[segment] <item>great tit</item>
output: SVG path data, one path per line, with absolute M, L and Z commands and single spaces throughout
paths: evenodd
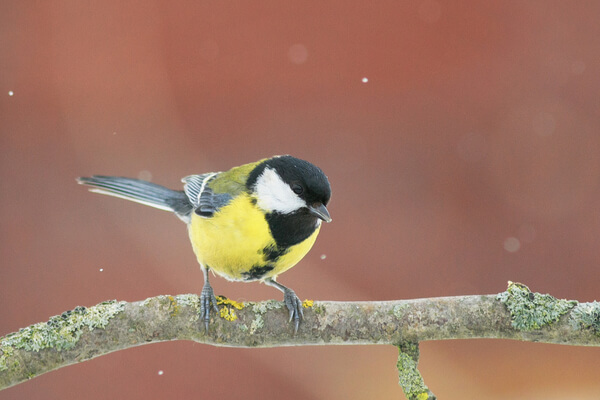
M 302 303 L 293 290 L 286 287 L 276 281 L 277 276 L 297 264 L 313 246 L 323 221 L 330 222 L 331 218 L 326 207 L 330 199 L 331 191 L 328 179 L 321 169 L 308 162 L 285 154 L 232 168 L 228 171 L 193 175 L 183 178 L 183 191 L 175 191 L 153 183 L 131 178 L 104 176 L 81 177 L 77 179 L 78 183 L 91 186 L 90 191 L 122 198 L 172 212 L 187 224 L 190 241 L 204 275 L 204 284 L 200 297 L 200 317 L 208 331 L 211 307 L 217 312 L 217 301 L 209 281 L 209 270 L 229 280 L 236 281 L 261 281 L 282 291 L 284 295 L 284 301 L 296 331 L 303 316 Z

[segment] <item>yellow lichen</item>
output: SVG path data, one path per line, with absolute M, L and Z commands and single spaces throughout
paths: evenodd
M 238 318 L 236 312 L 235 314 L 235 309 L 240 310 L 244 308 L 244 304 L 242 302 L 238 302 L 227 298 L 223 296 L 217 296 L 217 305 L 224 305 L 219 311 L 221 318 L 222 318 L 228 321 L 234 321 Z
M 170 315 L 173 317 L 177 315 L 179 313 L 180 309 L 179 304 L 178 306 L 177 301 L 173 296 L 169 295 L 167 297 L 170 302 L 171 312 L 170 310 Z
M 223 296 L 217 296 L 217 304 L 220 305 L 228 305 L 240 310 L 244 308 L 244 303 L 242 302 L 238 302 L 227 298 Z
M 304 300 L 302 304 L 303 308 L 312 308 L 314 304 L 314 301 L 312 300 Z
M 229 308 L 225 306 L 220 309 L 220 317 L 228 321 L 234 321 L 238 318 L 234 310 Z

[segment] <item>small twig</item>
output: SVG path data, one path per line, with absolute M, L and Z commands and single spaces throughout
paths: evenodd
M 404 342 L 398 346 L 399 354 L 397 365 L 399 376 L 399 384 L 409 400 L 436 400 L 436 397 L 425 384 L 423 379 L 417 368 L 419 360 L 419 347 L 418 343 L 410 342 Z

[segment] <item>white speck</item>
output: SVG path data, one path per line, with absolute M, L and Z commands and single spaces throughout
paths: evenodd
M 519 239 L 518 239 L 514 237 L 508 237 L 504 242 L 504 249 L 509 252 L 513 253 L 519 250 L 521 245 Z
M 362 83 L 368 83 L 369 79 L 367 77 L 363 77 L 362 79 Z
M 14 92 L 12 91 L 8 91 L 8 95 L 11 96 L 15 95 L 14 94 Z
M 294 44 L 289 48 L 288 53 L 288 57 L 291 62 L 295 64 L 302 64 L 306 62 L 308 56 L 308 52 L 306 47 L 302 44 Z
M 101 268 L 100 267 L 99 272 L 103 272 L 103 268 Z
M 327 256 L 324 254 L 323 253 L 320 257 L 321 260 L 325 260 Z
M 146 181 L 151 181 L 152 179 L 152 173 L 146 170 L 141 170 L 138 175 L 138 179 Z
M 161 376 L 165 373 L 164 372 L 163 370 L 159 370 L 158 373 L 159 376 Z

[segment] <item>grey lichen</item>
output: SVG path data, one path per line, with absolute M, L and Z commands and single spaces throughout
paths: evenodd
M 406 341 L 407 342 L 402 342 L 398 347 L 399 351 L 408 355 L 412 357 L 412 359 L 416 362 L 418 362 L 420 355 L 420 351 L 418 342 Z
M 254 334 L 257 330 L 262 329 L 264 326 L 264 320 L 261 314 L 256 314 L 254 319 L 251 323 L 249 332 L 250 334 Z
M 194 308 L 199 310 L 200 306 L 199 299 L 198 295 L 194 294 L 179 294 L 181 295 L 176 295 L 175 298 L 181 305 L 194 307 Z
M 264 328 L 264 322 L 263 315 L 269 310 L 282 308 L 283 304 L 274 300 L 268 300 L 263 302 L 257 303 L 248 303 L 252 305 L 252 310 L 255 316 L 250 326 L 249 333 L 254 334 L 258 330 Z
M 512 326 L 518 330 L 527 331 L 540 329 L 544 326 L 552 323 L 558 321 L 560 317 L 578 304 L 578 301 L 559 299 L 547 294 L 534 293 L 526 286 L 519 283 L 509 282 L 507 290 L 497 295 L 497 299 L 503 303 L 511 314 Z
M 405 313 L 409 308 L 408 304 L 399 304 L 394 306 L 392 311 L 394 316 L 399 319 L 401 319 L 404 317 Z
M 264 314 L 269 310 L 275 309 L 279 309 L 283 307 L 283 303 L 273 300 L 268 300 L 258 303 L 253 303 L 252 306 L 252 311 L 255 313 L 260 314 Z
M 581 303 L 577 304 L 570 315 L 570 319 L 572 326 L 576 329 L 591 329 L 596 336 L 600 336 L 600 303 L 596 301 L 588 303 Z
M 199 319 L 200 311 L 200 304 L 198 295 L 194 294 L 181 294 L 174 297 L 177 302 L 182 306 L 187 306 L 192 307 L 195 311 L 190 319 L 190 322 L 194 322 Z
M 118 302 L 113 300 L 105 302 L 89 308 L 77 307 L 73 310 L 67 311 L 58 316 L 51 317 L 48 321 L 35 324 L 7 336 L 0 343 L 0 371 L 6 370 L 11 367 L 9 359 L 13 354 L 15 349 L 37 352 L 43 349 L 52 348 L 58 351 L 69 349 L 74 347 L 85 330 L 90 331 L 97 328 L 104 328 L 114 316 L 123 311 L 126 302 Z
M 324 315 L 326 312 L 327 311 L 324 305 L 320 303 L 313 303 L 312 309 L 315 314 L 318 315 Z

